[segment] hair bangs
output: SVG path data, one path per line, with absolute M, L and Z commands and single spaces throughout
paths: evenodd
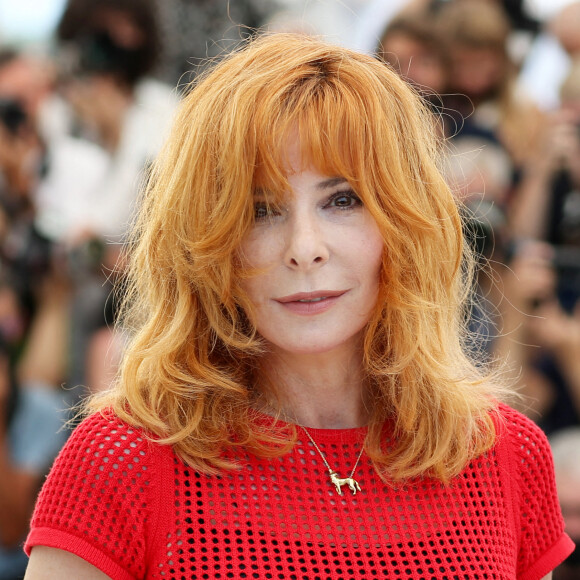
M 354 87 L 336 86 L 338 78 L 329 75 L 323 78 L 298 79 L 288 87 L 284 100 L 285 104 L 281 109 L 278 102 L 276 114 L 268 115 L 263 108 L 254 132 L 260 137 L 256 144 L 256 166 L 253 189 L 267 191 L 270 202 L 282 204 L 284 196 L 290 193 L 287 175 L 305 168 L 312 168 L 327 176 L 339 176 L 347 180 L 356 191 L 362 195 L 373 190 L 373 186 L 363 188 L 362 183 L 370 177 L 365 158 L 373 148 L 376 137 L 370 121 L 373 117 L 380 117 L 378 102 L 372 103 L 358 95 Z M 299 166 L 293 167 L 288 159 L 292 143 L 299 143 Z

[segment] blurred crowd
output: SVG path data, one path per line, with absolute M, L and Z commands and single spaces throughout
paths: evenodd
M 373 55 L 396 69 L 424 98 L 433 112 L 433 129 L 443 137 L 443 169 L 465 212 L 466 238 L 480 259 L 473 305 L 465 317 L 473 333 L 469 348 L 506 369 L 502 378 L 516 385 L 521 396 L 514 404 L 538 423 L 552 439 L 562 506 L 571 537 L 580 543 L 580 188 L 580 2 L 571 2 L 546 22 L 533 19 L 519 0 L 357 0 L 321 3 L 286 0 L 68 0 L 48 51 L 40 53 L 3 44 L 0 21 L 0 580 L 21 579 L 26 562 L 20 547 L 38 488 L 69 432 L 61 426 L 73 416 L 69 410 L 87 395 L 109 387 L 124 344 L 123 331 L 114 327 L 123 284 L 124 238 L 150 164 L 161 147 L 179 100 L 204 67 L 258 29 L 327 34 L 332 26 L 350 19 L 349 37 L 336 39 Z M 580 578 L 579 550 L 554 573 L 554 580 Z

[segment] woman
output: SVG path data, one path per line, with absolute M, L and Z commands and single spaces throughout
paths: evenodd
M 225 60 L 199 82 L 184 101 L 169 140 L 156 165 L 134 232 L 129 297 L 134 332 L 116 387 L 91 403 L 94 413 L 77 428 L 52 471 L 39 500 L 26 547 L 32 554 L 26 578 L 358 578 L 374 576 L 417 578 L 544 578 L 574 547 L 563 531 L 546 439 L 533 424 L 504 405 L 467 356 L 460 335 L 467 260 L 462 262 L 462 231 L 455 202 L 436 167 L 429 112 L 400 78 L 378 60 L 302 36 L 281 34 L 259 38 Z

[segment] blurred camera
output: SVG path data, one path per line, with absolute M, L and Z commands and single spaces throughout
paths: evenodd
M 556 271 L 558 286 L 557 290 L 561 304 L 565 310 L 571 313 L 576 303 L 580 298 L 580 247 L 568 246 L 553 246 L 554 252 L 553 265 Z
M 129 48 L 119 45 L 107 30 L 101 31 L 96 30 L 80 36 L 74 42 L 69 44 L 61 56 L 60 69 L 61 76 L 64 81 L 81 78 L 87 75 L 91 76 L 95 74 L 111 74 L 130 83 L 135 82 L 143 73 L 143 48 Z
M 88 274 L 99 273 L 102 268 L 102 263 L 105 253 L 106 248 L 104 242 L 98 238 L 91 238 L 71 249 L 68 255 L 68 265 L 70 274 L 75 278 L 79 278 Z
M 20 129 L 27 121 L 27 115 L 19 100 L 4 97 L 0 97 L 0 122 L 12 135 L 16 135 Z

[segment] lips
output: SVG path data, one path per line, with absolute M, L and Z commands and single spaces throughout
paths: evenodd
M 326 311 L 333 306 L 346 291 L 344 290 L 335 291 L 331 290 L 322 290 L 311 292 L 302 292 L 274 299 L 286 309 L 296 314 L 309 315 L 319 314 Z

